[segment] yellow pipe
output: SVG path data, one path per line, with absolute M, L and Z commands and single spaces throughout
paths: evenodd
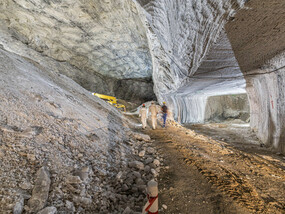
M 126 112 L 126 110 L 125 106 L 121 104 L 117 104 L 117 102 L 116 97 L 105 95 L 104 94 L 92 93 L 92 95 L 96 96 L 106 101 L 117 108 L 123 108 L 124 112 Z

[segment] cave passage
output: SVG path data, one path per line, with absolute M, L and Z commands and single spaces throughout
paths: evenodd
M 0 213 L 27 214 L 85 213 L 116 214 L 140 214 L 144 206 L 151 201 L 159 205 L 151 213 L 183 213 L 234 214 L 238 213 L 285 214 L 285 22 L 285 0 L 95 0 L 0 0 Z M 150 180 L 158 182 L 158 196 L 150 194 L 147 188 Z M 91 93 L 105 94 L 114 101 L 106 102 Z M 126 105 L 127 112 L 118 110 L 116 103 Z M 167 115 L 161 112 L 163 103 L 168 107 Z M 166 125 L 162 123 L 162 118 L 167 118 Z
M 225 31 L 222 31 L 214 44 L 210 48 L 207 54 L 201 62 L 199 67 L 193 76 L 189 76 L 186 83 L 172 94 L 168 95 L 169 99 L 167 99 L 173 110 L 174 118 L 181 123 L 186 124 L 214 122 L 221 122 L 228 119 L 240 119 L 245 122 L 249 122 L 250 112 L 248 97 L 246 89 L 246 82 L 236 59 L 229 40 Z

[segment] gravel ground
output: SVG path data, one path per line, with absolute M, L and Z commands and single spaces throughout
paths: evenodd
M 284 198 L 285 192 L 285 161 L 282 156 L 260 146 L 259 142 L 253 143 L 254 139 L 249 137 L 248 141 L 237 144 L 238 139 L 230 135 L 226 136 L 224 132 L 219 134 L 219 129 L 216 123 L 215 128 L 215 135 L 207 128 L 203 128 L 204 134 L 199 134 L 189 129 L 180 126 L 175 124 L 164 129 L 150 130 L 146 131 L 154 141 L 155 146 L 164 158 L 164 162 L 167 167 L 161 171 L 159 178 L 159 185 L 160 191 L 159 200 L 162 213 L 285 213 L 285 202 Z M 211 136 L 221 137 L 225 140 L 214 140 Z M 244 130 L 244 132 L 240 132 L 240 138 L 245 137 L 244 134 L 249 130 Z M 219 125 L 226 128 L 226 125 Z M 163 209 L 163 204 L 166 209 Z

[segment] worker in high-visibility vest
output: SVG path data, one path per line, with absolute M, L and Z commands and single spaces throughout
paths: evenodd
M 145 106 L 145 104 L 143 104 L 139 112 L 139 116 L 141 117 L 142 127 L 144 129 L 146 128 L 147 124 L 147 110 Z
M 149 108 L 150 113 L 151 113 L 152 129 L 156 129 L 157 125 L 157 118 L 158 110 L 156 104 L 155 106 L 155 102 L 152 102 L 150 107 Z

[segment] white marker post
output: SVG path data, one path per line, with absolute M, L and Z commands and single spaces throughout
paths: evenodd
M 144 207 L 142 213 L 143 214 L 158 214 L 158 183 L 156 181 L 152 180 L 148 182 L 147 187 L 147 197 L 148 201 Z

